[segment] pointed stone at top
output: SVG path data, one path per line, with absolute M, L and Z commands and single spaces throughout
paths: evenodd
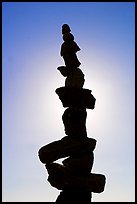
M 63 24 L 62 27 L 62 34 L 63 34 L 71 32 L 71 30 L 68 24 Z

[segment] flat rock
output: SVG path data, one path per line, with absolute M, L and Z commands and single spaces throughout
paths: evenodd
M 91 94 L 91 90 L 82 88 L 66 87 L 61 87 L 56 89 L 56 92 L 63 105 L 63 107 L 74 107 L 83 108 L 94 109 L 95 105 L 96 98 L 95 100 L 94 96 Z
M 39 158 L 42 163 L 49 163 L 64 157 L 79 155 L 80 154 L 92 152 L 95 148 L 96 144 L 96 140 L 92 138 L 89 138 L 75 139 L 68 137 L 70 136 L 66 136 L 61 139 L 62 140 L 55 141 L 40 148 L 38 152 L 38 154 Z
M 48 180 L 52 186 L 60 190 L 67 189 L 75 188 L 78 189 L 82 189 L 90 191 L 96 193 L 100 193 L 104 191 L 105 183 L 106 183 L 106 179 L 104 175 L 100 174 L 91 173 L 87 176 L 77 176 L 71 175 L 67 168 L 60 164 L 55 163 L 51 163 L 45 166 L 49 174 Z

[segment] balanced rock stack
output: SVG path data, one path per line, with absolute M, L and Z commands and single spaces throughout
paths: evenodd
M 92 168 L 94 159 L 94 155 L 93 152 L 95 148 L 96 144 L 96 140 L 92 138 L 87 137 L 86 123 L 86 119 L 87 115 L 86 109 L 94 109 L 96 100 L 92 94 L 91 95 L 91 90 L 83 88 L 84 82 L 84 75 L 79 67 L 81 64 L 78 59 L 76 54 L 80 49 L 74 40 L 74 37 L 71 33 L 70 27 L 66 23 L 62 27 L 63 42 L 60 53 L 64 60 L 66 66 L 61 66 L 57 68 L 64 77 L 66 77 L 65 82 L 65 86 L 56 89 L 56 92 L 60 99 L 64 108 L 66 108 L 62 117 L 63 123 L 65 128 L 65 132 L 66 136 L 59 140 L 44 146 L 40 149 L 38 153 L 40 161 L 44 163 L 49 175 L 48 180 L 52 186 L 62 191 L 60 193 L 55 203 L 66 203 L 79 202 L 85 204 L 91 202 L 92 192 L 96 193 L 100 193 L 104 191 L 104 188 L 106 179 L 104 175 L 100 174 L 91 173 Z M 55 161 L 61 158 L 66 158 L 62 161 L 62 165 L 56 162 Z

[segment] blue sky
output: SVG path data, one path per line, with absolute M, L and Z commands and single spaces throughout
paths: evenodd
M 63 123 L 61 118 L 65 110 L 55 92 L 56 88 L 60 87 L 65 85 L 65 79 L 56 68 L 64 64 L 63 58 L 60 55 L 60 47 L 63 42 L 62 38 L 61 29 L 62 24 L 66 23 L 70 25 L 72 33 L 75 37 L 75 41 L 81 49 L 77 55 L 81 64 L 80 68 L 85 75 L 85 83 L 83 88 L 89 88 L 96 99 L 95 110 L 87 110 L 87 119 L 86 124 L 88 136 L 97 140 L 97 144 L 94 153 L 94 162 L 92 172 L 106 175 L 106 184 L 104 192 L 99 194 L 93 193 L 92 202 L 135 202 L 135 93 L 135 31 L 134 27 L 135 23 L 135 2 L 44 2 L 3 2 L 2 5 L 2 202 L 54 202 L 59 194 L 59 191 L 50 185 L 47 180 L 48 175 L 43 164 L 39 160 L 37 155 L 39 148 L 49 143 L 60 139 L 65 136 Z

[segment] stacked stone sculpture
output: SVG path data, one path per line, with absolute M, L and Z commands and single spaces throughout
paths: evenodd
M 76 53 L 81 50 L 74 40 L 74 36 L 71 34 L 71 30 L 68 24 L 64 24 L 62 27 L 63 42 L 60 53 L 64 60 L 66 66 L 61 66 L 57 68 L 64 77 L 66 77 L 65 82 L 65 86 L 56 89 L 56 93 L 61 101 L 64 108 L 66 108 L 62 117 L 63 123 L 65 128 L 65 132 L 66 136 L 59 140 L 46 145 L 39 149 L 38 155 L 41 162 L 44 163 L 49 175 L 48 180 L 52 186 L 56 188 L 61 191 L 59 195 L 56 200 L 56 203 L 68 203 L 79 202 L 85 204 L 91 202 L 92 192 L 96 193 L 100 193 L 104 191 L 106 179 L 104 175 L 100 174 L 91 173 L 92 168 L 94 159 L 94 155 L 93 152 L 96 146 L 96 139 L 87 137 L 86 123 L 86 119 L 87 115 L 86 109 L 94 109 L 96 100 L 89 89 L 84 89 L 83 87 L 85 79 L 83 73 L 79 67 L 81 64 L 78 59 Z M 56 162 L 55 161 L 61 158 L 66 158 L 62 161 L 62 165 Z

